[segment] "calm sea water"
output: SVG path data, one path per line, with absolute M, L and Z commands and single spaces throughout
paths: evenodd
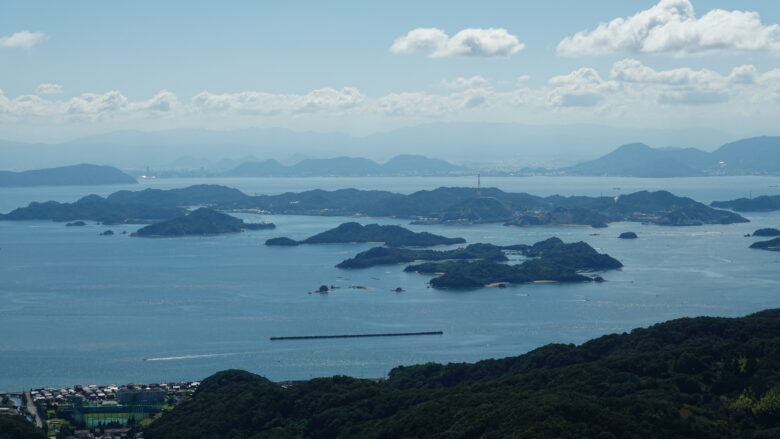
M 551 342 L 578 343 L 603 334 L 624 331 L 677 317 L 702 315 L 737 316 L 780 305 L 780 254 L 747 249 L 752 239 L 742 236 L 760 227 L 780 227 L 780 213 L 749 214 L 750 224 L 677 228 L 621 223 L 599 230 L 586 227 L 407 226 L 411 229 L 467 238 L 468 242 L 532 243 L 555 235 L 567 241 L 583 240 L 623 261 L 625 269 L 605 273 L 605 284 L 539 284 L 460 291 L 445 291 L 426 288 L 427 276 L 405 273 L 401 265 L 349 271 L 336 269 L 333 265 L 372 245 L 327 245 L 284 248 L 264 247 L 264 239 L 277 236 L 304 238 L 353 218 L 242 215 L 247 219 L 273 221 L 278 229 L 204 238 L 142 239 L 120 234 L 136 230 L 139 226 L 112 226 L 117 236 L 97 236 L 105 227 L 92 224 L 78 229 L 47 221 L 0 222 L 0 390 L 18 390 L 31 387 L 200 379 L 224 368 L 242 368 L 278 380 L 345 374 L 361 377 L 382 377 L 393 367 L 430 361 L 443 362 L 470 361 L 516 355 Z M 484 185 L 542 195 L 557 193 L 593 195 L 664 189 L 705 202 L 742 196 L 778 193 L 779 178 L 735 177 L 686 179 L 484 178 Z M 207 181 L 236 187 L 250 194 L 353 187 L 409 192 L 441 186 L 471 186 L 471 178 L 319 178 L 315 179 L 231 179 Z M 0 188 L 0 213 L 33 201 L 71 201 L 89 193 L 108 194 L 121 187 Z M 269 341 L 270 336 L 427 331 L 444 330 L 443 336 L 291 341 Z M 183 187 L 203 181 L 185 180 L 155 180 L 130 189 Z M 328 295 L 307 294 L 323 283 L 343 287 Z M 640 239 L 626 242 L 615 237 L 628 229 L 639 233 Z M 394 219 L 359 219 L 362 223 L 407 224 Z M 367 286 L 368 290 L 350 289 L 353 285 Z

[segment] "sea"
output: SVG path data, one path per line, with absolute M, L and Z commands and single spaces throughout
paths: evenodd
M 780 305 L 780 253 L 748 249 L 756 239 L 744 236 L 761 227 L 780 227 L 780 212 L 744 213 L 751 223 L 686 227 L 665 227 L 635 223 L 614 223 L 605 229 L 575 226 L 517 228 L 493 224 L 447 226 L 411 224 L 399 219 L 238 214 L 248 221 L 272 221 L 278 228 L 220 236 L 152 239 L 129 237 L 140 225 L 70 227 L 50 221 L 0 221 L 0 392 L 75 385 L 173 382 L 199 380 L 223 369 L 244 369 L 278 381 L 338 375 L 372 378 L 384 378 L 395 366 L 425 363 L 469 362 L 518 355 L 550 343 L 578 344 L 605 334 L 621 333 L 676 318 L 700 316 L 741 316 Z M 401 225 L 411 229 L 467 239 L 468 243 L 530 244 L 556 235 L 567 242 L 582 240 L 624 262 L 624 269 L 604 272 L 605 283 L 571 284 L 544 283 L 464 290 L 441 290 L 428 287 L 429 276 L 404 272 L 402 264 L 346 271 L 334 267 L 339 262 L 369 248 L 372 244 L 310 245 L 288 248 L 264 246 L 265 239 L 282 236 L 302 239 L 347 221 Z M 474 187 L 475 178 L 400 177 L 396 178 L 315 178 L 145 179 L 138 185 L 0 188 L 0 213 L 37 201 L 72 201 L 89 194 L 106 195 L 121 189 L 174 188 L 204 183 L 228 185 L 250 194 L 274 194 L 315 189 L 379 189 L 405 193 L 445 186 Z M 655 179 L 564 177 L 482 177 L 482 186 L 538 195 L 620 195 L 642 190 L 665 190 L 704 202 L 751 196 L 780 194 L 780 177 L 719 177 Z M 410 337 L 278 340 L 270 337 L 438 331 L 444 334 Z M 623 240 L 616 238 L 622 231 L 636 231 L 639 240 Z M 338 287 L 329 294 L 311 293 L 321 285 Z M 110 227 L 114 236 L 99 235 Z

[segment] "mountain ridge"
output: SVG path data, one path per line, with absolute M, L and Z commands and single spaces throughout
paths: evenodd
M 83 163 L 76 165 L 21 171 L 0 171 L 0 187 L 47 186 L 86 185 L 138 184 L 136 179 L 114 167 L 110 166 Z
M 723 175 L 747 175 L 780 174 L 780 136 L 758 136 L 724 144 L 712 152 L 708 152 L 693 148 L 652 148 L 642 143 L 625 144 L 602 157 L 559 170 L 568 175 L 612 176 L 633 177 L 689 177 Z

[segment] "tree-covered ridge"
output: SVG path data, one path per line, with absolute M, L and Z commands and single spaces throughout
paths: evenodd
M 473 288 L 502 283 L 523 283 L 545 281 L 568 282 L 580 282 L 601 281 L 600 277 L 589 277 L 580 273 L 587 271 L 600 271 L 621 268 L 622 263 L 608 255 L 599 253 L 585 242 L 565 243 L 558 238 L 553 237 L 530 246 L 520 245 L 505 247 L 503 248 L 516 250 L 530 258 L 520 264 L 512 265 L 499 263 L 494 259 L 487 259 L 466 262 L 462 261 L 430 262 L 408 266 L 404 271 L 439 275 L 429 282 L 434 288 Z
M 273 229 L 275 224 L 267 223 L 247 223 L 238 218 L 206 208 L 200 208 L 190 213 L 165 221 L 145 226 L 131 236 L 145 237 L 203 236 L 230 233 L 238 233 L 244 230 Z
M 724 145 L 712 152 L 707 152 L 693 148 L 651 148 L 644 144 L 638 143 L 623 145 L 610 153 L 597 159 L 559 170 L 568 175 L 619 176 L 662 178 L 667 177 L 685 177 L 715 175 L 777 175 L 780 170 L 780 136 L 764 136 L 743 139 Z
M 410 219 L 418 223 L 475 223 L 500 222 L 509 225 L 537 225 L 580 224 L 601 227 L 612 221 L 631 221 L 674 226 L 747 222 L 745 218 L 733 212 L 714 209 L 689 198 L 676 196 L 666 191 L 649 192 L 645 191 L 612 197 L 558 196 L 540 197 L 523 193 L 508 193 L 495 188 L 484 188 L 478 192 L 473 188 L 440 188 L 430 191 L 425 190 L 406 195 L 382 191 L 366 191 L 351 189 L 330 191 L 320 190 L 274 195 L 249 196 L 233 188 L 214 185 L 199 185 L 181 189 L 162 190 L 150 189 L 136 192 L 120 191 L 107 197 L 108 203 L 102 206 L 101 214 L 107 215 L 125 205 L 141 206 L 172 209 L 176 208 L 203 205 L 219 210 L 241 210 L 279 214 L 388 217 Z M 89 211 L 83 212 L 78 205 L 85 199 L 75 203 L 64 203 L 42 210 L 33 205 L 18 209 L 0 219 L 90 219 Z
M 302 244 L 364 243 L 369 242 L 382 243 L 391 247 L 422 247 L 465 243 L 464 238 L 450 238 L 425 232 L 414 232 L 401 226 L 372 224 L 362 225 L 356 222 L 348 222 L 298 242 L 287 238 L 274 238 L 266 241 L 266 245 L 276 245 L 289 246 Z
M 216 206 L 245 200 L 251 197 L 237 189 L 219 185 L 200 184 L 178 189 L 169 189 L 165 190 L 148 188 L 140 191 L 132 191 L 126 190 L 115 192 L 107 197 L 107 201 L 118 204 L 138 204 L 155 206 L 182 207 L 199 206 L 203 205 Z
M 51 201 L 41 203 L 33 202 L 26 207 L 16 209 L 5 215 L 0 214 L 0 220 L 49 220 L 61 222 L 83 220 L 89 220 L 101 222 L 105 224 L 134 223 L 146 223 L 174 218 L 183 214 L 186 210 L 176 207 L 159 206 L 131 203 L 115 203 L 97 195 L 89 195 L 73 203 L 62 203 Z
M 490 244 L 476 243 L 462 248 L 441 251 L 433 250 L 418 250 L 403 248 L 396 248 L 376 247 L 360 253 L 336 265 L 337 268 L 347 269 L 364 268 L 380 265 L 388 265 L 420 261 L 465 260 L 482 259 L 494 261 L 507 261 L 502 247 Z
M 772 438 L 780 436 L 780 310 L 770 310 L 740 318 L 718 318 L 704 317 L 679 319 L 626 333 L 603 336 L 578 346 L 552 344 L 519 356 L 473 363 L 431 364 L 395 368 L 384 382 L 343 377 L 323 378 L 302 382 L 285 389 L 249 372 L 225 371 L 206 379 L 191 400 L 185 402 L 152 424 L 145 432 L 148 439 L 211 438 L 349 438 L 354 437 L 377 438 L 592 438 Z

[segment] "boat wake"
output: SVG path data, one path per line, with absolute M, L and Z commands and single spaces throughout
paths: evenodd
M 144 357 L 143 361 L 169 361 L 184 360 L 206 358 L 226 357 L 228 356 L 241 355 L 241 353 L 216 353 L 214 354 L 208 354 L 188 355 L 167 357 L 145 358 Z

